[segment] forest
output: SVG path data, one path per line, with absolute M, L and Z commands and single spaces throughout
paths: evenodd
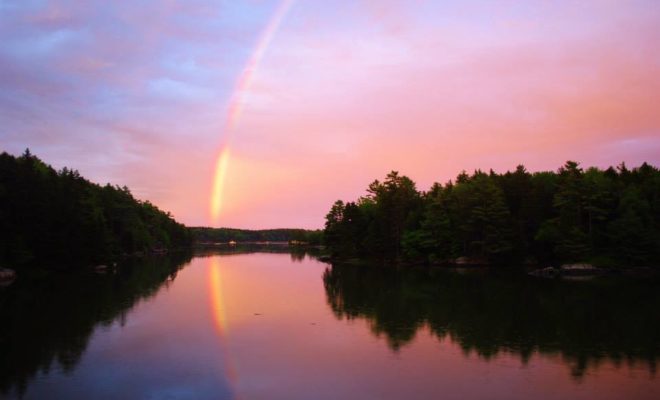
M 322 242 L 322 230 L 290 229 L 274 229 L 252 230 L 229 228 L 193 227 L 190 228 L 194 242 L 198 244 L 227 243 L 233 241 L 238 243 L 253 242 L 289 242 L 294 241 L 316 246 Z
M 21 156 L 15 157 L 5 152 L 0 155 L 0 267 L 20 268 L 26 266 L 68 268 L 106 262 L 122 256 L 156 251 L 161 252 L 170 249 L 190 247 L 191 237 L 187 228 L 176 221 L 170 214 L 159 209 L 150 202 L 137 200 L 125 186 L 99 185 L 84 178 L 76 171 L 67 168 L 57 171 L 26 150 Z
M 595 167 L 584 169 L 576 162 L 568 161 L 555 172 L 550 171 L 529 173 L 523 165 L 502 174 L 477 170 L 471 176 L 464 171 L 444 185 L 436 183 L 427 191 L 420 191 L 411 179 L 394 171 L 388 174 L 383 182 L 376 180 L 368 186 L 367 194 L 353 202 L 335 201 L 326 217 L 324 240 L 335 259 L 365 258 L 391 262 L 444 264 L 454 262 L 461 256 L 476 264 L 555 264 L 569 262 L 588 262 L 600 267 L 659 266 L 660 262 L 660 170 L 646 163 L 630 170 L 625 164 L 603 170 Z

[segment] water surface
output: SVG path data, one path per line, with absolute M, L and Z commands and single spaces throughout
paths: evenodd
M 126 265 L 116 274 L 85 273 L 50 279 L 26 279 L 0 291 L 0 356 L 0 397 L 35 399 L 52 398 L 139 399 L 402 399 L 528 398 L 551 399 L 660 399 L 660 382 L 655 373 L 660 340 L 660 296 L 657 284 L 641 281 L 602 280 L 579 282 L 537 280 L 518 273 L 478 270 L 398 269 L 330 266 L 300 253 L 261 253 L 209 254 L 193 258 L 162 258 Z

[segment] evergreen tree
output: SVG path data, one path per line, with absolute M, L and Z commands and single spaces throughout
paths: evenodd
M 0 154 L 0 264 L 15 267 L 34 265 L 68 267 L 108 261 L 124 254 L 147 251 L 158 248 L 186 247 L 190 245 L 190 235 L 186 227 L 176 222 L 171 216 L 149 203 L 136 200 L 127 188 L 113 187 L 109 185 L 102 187 L 83 178 L 77 171 L 66 168 L 56 171 L 26 150 L 21 157 L 14 157 L 6 153 Z
M 368 194 L 354 203 L 336 202 L 327 217 L 325 233 L 327 243 L 334 255 L 420 262 L 441 262 L 462 256 L 486 259 L 492 262 L 511 263 L 532 260 L 543 263 L 555 263 L 592 261 L 602 265 L 658 265 L 660 261 L 660 170 L 645 163 L 631 170 L 623 163 L 616 168 L 583 170 L 577 162 L 569 161 L 556 172 L 538 172 L 531 174 L 521 164 L 512 172 L 497 174 L 492 170 L 488 173 L 477 170 L 470 176 L 464 171 L 445 185 L 435 183 L 427 193 L 419 193 L 413 181 L 392 171 L 383 182 L 376 180 L 367 189 Z

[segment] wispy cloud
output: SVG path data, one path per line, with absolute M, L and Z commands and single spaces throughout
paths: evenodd
M 427 187 L 434 179 L 447 180 L 463 169 L 484 168 L 508 169 L 523 161 L 531 169 L 555 168 L 569 157 L 596 165 L 660 161 L 656 148 L 660 147 L 660 78 L 657 73 L 660 66 L 660 2 L 648 1 L 517 2 L 519 1 L 298 1 L 269 47 L 244 100 L 245 106 L 235 139 L 227 180 L 227 212 L 221 224 L 248 227 L 298 225 L 318 228 L 329 204 L 338 197 L 355 198 L 371 180 L 397 168 Z M 150 199 L 191 225 L 208 223 L 208 202 L 217 147 L 234 84 L 277 2 L 178 1 L 129 3 L 72 1 L 0 1 L 0 148 L 17 153 L 27 146 L 57 166 L 72 166 L 96 180 L 128 185 L 141 197 Z

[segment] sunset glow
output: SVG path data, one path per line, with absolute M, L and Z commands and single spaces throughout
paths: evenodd
M 27 147 L 57 168 L 72 167 L 94 182 L 129 186 L 135 197 L 152 202 L 189 226 L 228 226 L 244 228 L 322 227 L 324 214 L 335 200 L 360 197 L 372 180 L 394 169 L 414 179 L 421 190 L 478 168 L 502 173 L 523 163 L 530 172 L 556 168 L 570 158 L 586 166 L 660 164 L 660 84 L 658 39 L 660 35 L 660 2 L 647 0 L 566 2 L 400 1 L 294 1 L 221 2 L 201 0 L 123 4 L 100 2 L 10 2 L 0 11 L 0 148 L 17 155 Z
M 660 287 L 660 0 L 139 0 L 0 0 L 0 304 L 1 328 L 0 399 L 302 399 L 503 398 L 515 400 L 659 399 Z

